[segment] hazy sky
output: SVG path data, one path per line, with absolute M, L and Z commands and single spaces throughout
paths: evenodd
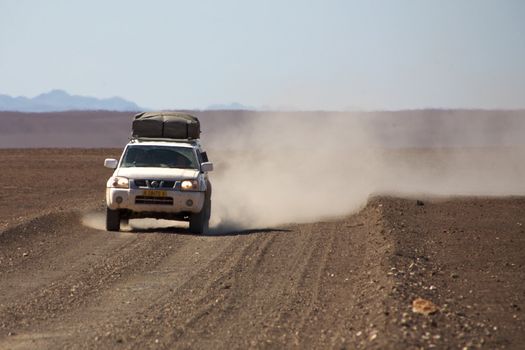
M 121 96 L 148 108 L 203 108 L 211 104 L 237 102 L 250 106 L 291 107 L 301 109 L 393 109 L 435 107 L 525 108 L 525 0 L 463 0 L 306 1 L 250 1 L 246 0 L 184 1 L 32 0 L 0 0 L 0 94 L 31 96 L 57 88 L 76 94 L 102 97 Z

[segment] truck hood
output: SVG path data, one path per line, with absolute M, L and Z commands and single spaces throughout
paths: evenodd
M 130 167 L 126 168 L 120 168 L 116 171 L 115 176 L 121 176 L 126 177 L 132 179 L 154 179 L 173 180 L 190 179 L 194 179 L 198 177 L 199 171 L 194 169 L 163 168 L 147 167 Z

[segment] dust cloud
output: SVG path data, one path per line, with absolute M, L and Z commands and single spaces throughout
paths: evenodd
M 398 195 L 418 197 L 434 197 L 470 195 L 481 196 L 525 195 L 525 149 L 524 144 L 525 118 L 523 113 L 498 113 L 494 116 L 488 111 L 480 112 L 415 111 L 404 113 L 332 114 L 324 112 L 317 114 L 284 113 L 254 114 L 235 127 L 225 129 L 220 133 L 210 133 L 204 141 L 216 170 L 211 176 L 213 187 L 213 205 L 211 225 L 217 230 L 263 228 L 289 223 L 312 222 L 348 214 L 357 211 L 364 206 L 371 195 Z
M 210 175 L 213 186 L 211 227 L 215 233 L 258 228 L 262 229 L 289 223 L 315 222 L 356 212 L 364 206 L 371 195 L 397 195 L 418 198 L 461 196 L 502 196 L 525 195 L 525 111 L 441 110 L 416 110 L 414 111 L 353 113 L 307 112 L 260 112 L 210 111 L 197 113 L 204 131 L 202 141 L 216 169 Z M 145 220 L 132 220 L 124 230 L 136 231 L 176 226 L 175 221 Z M 84 224 L 104 231 L 104 213 L 98 213 L 84 217 Z M 123 128 L 128 128 L 128 120 L 123 120 Z
M 106 218 L 105 213 L 99 212 L 90 212 L 86 213 L 82 216 L 81 221 L 83 225 L 94 229 L 99 230 L 105 231 L 106 230 L 105 226 L 105 222 Z
M 145 218 L 143 219 L 130 219 L 127 225 L 122 225 L 121 231 L 126 232 L 133 232 L 137 231 L 140 232 L 149 230 L 181 228 L 187 228 L 188 224 L 184 222 L 170 221 L 172 220 L 154 219 Z M 106 231 L 106 215 L 104 212 L 96 211 L 92 211 L 83 214 L 81 221 L 83 225 L 101 231 Z

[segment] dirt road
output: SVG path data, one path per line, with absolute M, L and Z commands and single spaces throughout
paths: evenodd
M 86 213 L 101 211 L 103 207 L 104 182 L 111 172 L 101 166 L 104 156 L 118 156 L 119 150 L 0 150 L 4 179 L 0 196 L 0 349 L 68 348 L 338 348 L 488 348 L 521 349 L 525 347 L 525 198 L 496 199 L 462 198 L 444 201 L 374 197 L 360 213 L 324 222 L 276 227 L 206 236 L 191 235 L 183 228 L 136 229 L 129 232 L 110 233 L 85 226 L 81 222 Z M 433 301 L 440 309 L 434 315 L 425 316 L 411 312 L 411 303 L 417 296 Z

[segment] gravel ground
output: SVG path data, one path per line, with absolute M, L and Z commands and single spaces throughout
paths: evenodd
M 120 150 L 83 149 L 0 150 L 4 179 L 0 196 L 0 349 L 181 348 L 278 348 L 397 349 L 446 348 L 525 349 L 525 254 L 525 198 L 457 198 L 447 199 L 374 197 L 359 213 L 324 222 L 298 224 L 205 236 L 190 235 L 185 228 L 174 227 L 110 233 L 80 224 L 85 214 L 103 210 L 104 183 L 111 172 L 100 165 L 105 157 L 118 155 Z M 436 304 L 437 310 L 428 315 L 413 312 L 412 303 L 418 297 Z

